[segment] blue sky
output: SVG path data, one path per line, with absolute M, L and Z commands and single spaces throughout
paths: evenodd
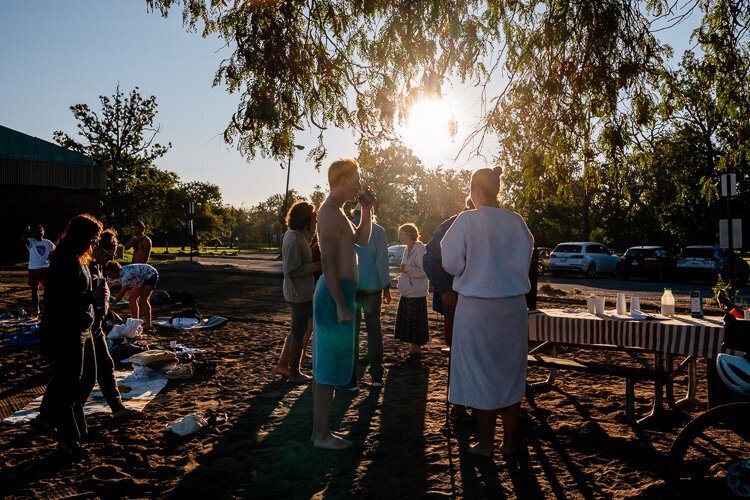
M 0 16 L 0 44 L 3 48 L 0 64 L 0 124 L 46 140 L 51 140 L 55 129 L 75 135 L 76 124 L 68 108 L 73 104 L 87 103 L 97 110 L 99 94 L 111 95 L 118 83 L 125 92 L 138 85 L 144 95 L 155 95 L 159 106 L 157 121 L 162 127 L 160 142 L 172 142 L 173 149 L 156 164 L 161 168 L 177 172 L 184 181 L 199 180 L 213 182 L 221 187 L 225 203 L 250 206 L 284 189 L 286 174 L 273 159 L 246 160 L 222 141 L 221 135 L 238 101 L 238 96 L 229 94 L 222 86 L 212 87 L 213 78 L 220 61 L 231 54 L 218 38 L 205 39 L 184 29 L 177 10 L 167 20 L 155 13 L 147 13 L 145 0 L 4 0 Z M 457 144 L 431 142 L 427 144 L 413 144 L 415 151 L 429 168 L 439 164 L 473 169 L 485 165 L 483 158 L 464 158 L 456 165 L 450 160 L 457 153 Z M 299 153 L 293 161 L 290 186 L 304 195 L 310 194 L 316 184 L 325 186 L 325 176 Z M 451 106 L 459 122 L 460 135 L 468 131 L 476 104 L 476 93 L 472 88 L 456 86 L 450 94 Z M 356 154 L 355 136 L 349 131 L 328 130 L 325 141 L 330 158 Z M 694 23 L 685 23 L 664 36 L 679 54 L 688 46 L 687 38 Z M 297 142 L 310 148 L 318 141 L 313 133 L 300 133 Z

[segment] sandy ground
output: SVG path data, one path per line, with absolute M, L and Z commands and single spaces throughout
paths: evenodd
M 161 288 L 194 291 L 202 312 L 230 317 L 230 323 L 220 329 L 189 333 L 161 333 L 149 340 L 156 345 L 173 340 L 207 350 L 207 358 L 218 363 L 217 374 L 168 384 L 140 416 L 117 424 L 106 414 L 90 418 L 89 458 L 73 465 L 55 459 L 53 442 L 26 426 L 0 426 L 0 492 L 9 497 L 131 497 L 218 498 L 239 497 L 342 498 L 346 497 L 391 498 L 431 496 L 557 498 L 658 497 L 663 494 L 661 479 L 664 454 L 687 417 L 675 415 L 658 429 L 639 429 L 626 424 L 624 417 L 624 379 L 563 373 L 551 391 L 535 393 L 534 404 L 524 403 L 523 427 L 527 452 L 518 461 L 508 462 L 497 453 L 493 461 L 475 459 L 465 454 L 473 432 L 471 423 L 459 427 L 449 441 L 443 432 L 447 375 L 439 320 L 431 314 L 431 339 L 422 362 L 406 362 L 404 345 L 391 339 L 397 302 L 384 308 L 386 381 L 381 389 L 365 385 L 358 394 L 336 394 L 333 424 L 354 441 L 353 448 L 338 452 L 316 450 L 308 443 L 312 422 L 311 388 L 292 385 L 274 376 L 273 369 L 289 326 L 289 309 L 281 298 L 281 280 L 277 277 L 179 264 L 162 268 Z M 47 378 L 45 363 L 34 350 L 0 347 L 0 417 L 5 417 L 42 392 Z M 188 438 L 178 438 L 164 431 L 167 423 L 186 414 L 210 408 L 228 414 L 228 421 Z M 11 310 L 26 300 L 25 272 L 0 270 L 0 310 Z M 541 296 L 541 306 L 581 306 L 584 298 L 554 293 Z M 647 412 L 650 402 L 647 384 L 637 386 L 638 412 Z M 530 369 L 530 378 L 542 378 L 542 370 Z M 697 395 L 706 404 L 705 382 Z M 609 352 L 587 356 L 618 356 Z M 360 352 L 365 360 L 365 341 Z M 697 415 L 700 406 L 689 409 Z

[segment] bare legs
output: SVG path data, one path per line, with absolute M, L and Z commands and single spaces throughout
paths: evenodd
M 516 452 L 517 444 L 517 433 L 520 410 L 520 403 L 498 410 L 484 410 L 474 409 L 472 413 L 476 416 L 478 428 L 478 436 L 479 442 L 469 448 L 469 453 L 485 457 L 491 457 L 492 453 L 497 415 L 500 414 L 503 422 L 503 432 L 504 436 L 503 443 L 500 448 L 503 455 L 511 455 Z
M 39 316 L 40 312 L 40 302 L 38 289 L 39 285 L 35 283 L 34 285 L 31 285 L 31 294 L 33 306 L 37 316 Z
M 275 373 L 284 377 L 288 377 L 292 382 L 299 383 L 303 383 L 309 381 L 311 377 L 300 372 L 300 363 L 309 342 L 312 332 L 312 320 L 309 320 L 306 330 L 301 342 L 297 341 L 291 334 L 286 337 L 280 358 L 274 371 Z
M 131 317 L 135 319 L 144 319 L 144 328 L 148 328 L 151 326 L 152 310 L 150 302 L 150 298 L 153 293 L 153 287 L 146 285 L 139 287 L 134 287 L 128 298 Z M 143 313 L 143 318 L 141 318 L 141 309 Z
M 280 357 L 274 372 L 275 373 L 284 377 L 289 377 L 290 373 L 289 367 L 290 361 L 290 350 L 291 346 L 290 339 L 291 335 L 288 335 L 284 343 Z
M 342 449 L 347 448 L 352 445 L 351 441 L 342 438 L 330 431 L 330 417 L 333 398 L 333 386 L 325 385 L 313 381 L 313 402 L 314 406 L 313 419 L 313 431 L 311 439 L 312 444 L 317 448 L 332 449 Z
M 150 286 L 146 285 L 141 287 L 141 291 L 140 298 L 141 305 L 145 318 L 145 324 L 148 329 L 151 325 L 152 315 L 152 310 L 150 300 L 154 289 Z

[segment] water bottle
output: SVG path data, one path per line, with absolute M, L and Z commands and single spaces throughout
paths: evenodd
M 675 300 L 670 288 L 665 288 L 661 300 L 661 315 L 672 318 L 675 314 Z
M 690 295 L 690 301 L 691 317 L 696 318 L 703 318 L 703 302 L 700 291 L 693 291 Z

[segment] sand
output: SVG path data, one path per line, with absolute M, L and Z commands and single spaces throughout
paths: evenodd
M 0 426 L 0 492 L 9 497 L 42 497 L 199 498 L 266 497 L 315 498 L 493 497 L 540 498 L 660 497 L 663 493 L 661 481 L 664 455 L 687 417 L 674 415 L 656 430 L 632 428 L 624 419 L 624 379 L 563 373 L 553 389 L 535 394 L 534 403 L 524 402 L 522 424 L 527 452 L 517 461 L 507 462 L 498 452 L 492 462 L 474 458 L 465 453 L 473 432 L 472 424 L 463 424 L 448 441 L 443 431 L 447 375 L 440 321 L 431 313 L 431 339 L 422 362 L 406 362 L 405 346 L 392 338 L 396 301 L 384 309 L 386 379 L 382 389 L 364 385 L 359 393 L 336 394 L 333 425 L 355 442 L 351 449 L 335 452 L 313 449 L 309 443 L 312 420 L 312 392 L 307 385 L 297 386 L 277 378 L 272 371 L 291 323 L 289 309 L 281 298 L 281 283 L 278 277 L 176 264 L 161 270 L 160 287 L 194 291 L 204 314 L 228 316 L 230 323 L 217 330 L 186 332 L 163 331 L 150 339 L 157 344 L 173 340 L 208 351 L 206 358 L 217 363 L 216 374 L 168 384 L 140 416 L 118 423 L 105 414 L 90 418 L 89 458 L 73 464 L 56 459 L 53 442 L 27 426 Z M 0 347 L 0 418 L 8 415 L 43 391 L 47 373 L 44 360 L 32 349 L 17 350 Z M 209 409 L 227 414 L 227 421 L 182 439 L 165 432 L 166 423 L 189 413 Z M 26 300 L 25 271 L 0 270 L 0 310 L 11 309 Z M 541 306 L 581 305 L 583 297 L 541 295 Z M 647 384 L 637 385 L 637 410 L 644 415 L 650 403 Z M 689 409 L 693 416 L 705 406 L 706 388 L 702 382 L 698 395 L 703 404 Z M 532 368 L 530 377 L 542 378 L 543 371 Z M 614 353 L 595 353 L 588 356 L 620 356 Z M 309 359 L 302 366 L 309 372 Z

